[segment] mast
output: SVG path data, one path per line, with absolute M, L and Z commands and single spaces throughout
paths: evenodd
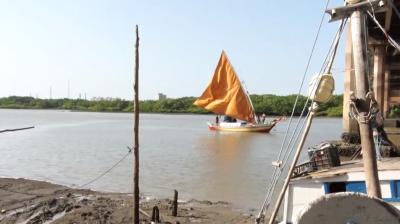
M 381 198 L 381 193 L 377 168 L 376 154 L 372 138 L 372 132 L 370 124 L 372 117 L 370 111 L 370 99 L 366 96 L 371 93 L 367 93 L 368 85 L 365 60 L 367 61 L 365 49 L 365 31 L 361 26 L 365 19 L 365 15 L 364 10 L 376 7 L 380 7 L 378 0 L 363 1 L 357 0 L 347 0 L 347 6 L 337 8 L 328 10 L 327 11 L 332 17 L 331 21 L 345 18 L 350 16 L 351 20 L 351 35 L 353 47 L 353 57 L 354 63 L 356 88 L 355 97 L 353 97 L 353 104 L 358 114 L 356 114 L 357 121 L 359 125 L 363 158 L 364 169 L 366 186 L 368 195 Z
M 364 14 L 357 10 L 352 13 L 351 18 L 351 26 L 353 45 L 353 57 L 355 69 L 356 92 L 356 96 L 361 102 L 358 109 L 359 109 L 361 118 L 366 119 L 369 113 L 369 102 L 366 98 L 368 86 L 367 83 L 367 75 L 365 69 L 365 60 L 369 60 L 364 57 L 365 55 L 364 49 L 362 42 L 365 31 L 361 26 L 363 20 L 365 19 Z M 367 192 L 369 196 L 373 196 L 381 198 L 381 193 L 377 168 L 376 155 L 373 142 L 371 126 L 368 120 L 358 120 L 361 140 L 361 146 L 363 155 L 363 159 Z
M 254 107 L 249 94 L 247 90 L 247 88 L 245 88 L 242 84 L 241 82 L 240 84 L 241 88 L 244 93 L 246 94 L 247 98 L 248 101 L 251 106 L 253 113 L 253 114 L 255 120 L 256 115 Z M 245 84 L 243 81 L 244 85 L 245 85 Z M 235 73 L 237 74 L 236 71 Z

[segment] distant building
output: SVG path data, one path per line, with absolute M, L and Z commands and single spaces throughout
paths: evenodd
M 120 98 L 104 97 L 93 97 L 92 96 L 91 101 L 112 101 L 121 100 Z
M 167 99 L 167 96 L 166 95 L 162 93 L 158 93 L 157 98 L 157 100 L 163 100 Z

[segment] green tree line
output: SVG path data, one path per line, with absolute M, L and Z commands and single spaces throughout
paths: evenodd
M 109 100 L 103 99 L 95 100 L 73 99 L 40 99 L 31 97 L 11 96 L 9 97 L 0 98 L 0 108 L 25 109 L 55 109 L 104 112 L 132 112 L 133 108 L 132 101 L 121 99 L 113 99 Z M 140 111 L 147 113 L 185 113 L 206 114 L 210 112 L 192 105 L 196 98 L 194 97 L 183 97 L 183 98 L 159 100 L 146 100 L 140 101 Z M 270 94 L 262 95 L 250 95 L 253 105 L 257 114 L 278 115 L 290 115 L 292 111 L 293 105 L 296 99 L 296 95 L 279 96 Z M 323 116 L 342 116 L 343 95 L 336 95 L 327 103 L 321 105 L 319 110 L 318 115 Z M 300 115 L 307 100 L 306 96 L 299 96 L 297 106 L 294 111 L 295 115 Z

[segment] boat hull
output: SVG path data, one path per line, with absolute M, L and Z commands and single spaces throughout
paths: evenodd
M 238 132 L 260 132 L 269 133 L 270 131 L 276 124 L 274 121 L 273 123 L 269 124 L 248 124 L 240 126 L 234 127 L 236 126 L 228 127 L 222 127 L 219 125 L 212 124 L 210 123 L 208 124 L 209 130 L 214 131 L 219 131 Z

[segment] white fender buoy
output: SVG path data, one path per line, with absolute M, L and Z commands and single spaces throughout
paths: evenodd
M 325 195 L 312 202 L 306 207 L 303 210 L 299 215 L 297 220 L 297 224 L 309 224 L 313 223 L 336 224 L 340 223 L 345 224 L 400 224 L 400 211 L 393 206 L 380 199 L 368 196 L 364 194 L 351 192 L 343 192 L 341 193 L 337 193 Z
M 318 103 L 325 103 L 329 101 L 333 94 L 334 88 L 335 87 L 334 83 L 334 79 L 332 75 L 333 74 L 328 73 L 327 74 L 317 75 L 313 77 L 309 85 L 309 94 L 311 99 Z

